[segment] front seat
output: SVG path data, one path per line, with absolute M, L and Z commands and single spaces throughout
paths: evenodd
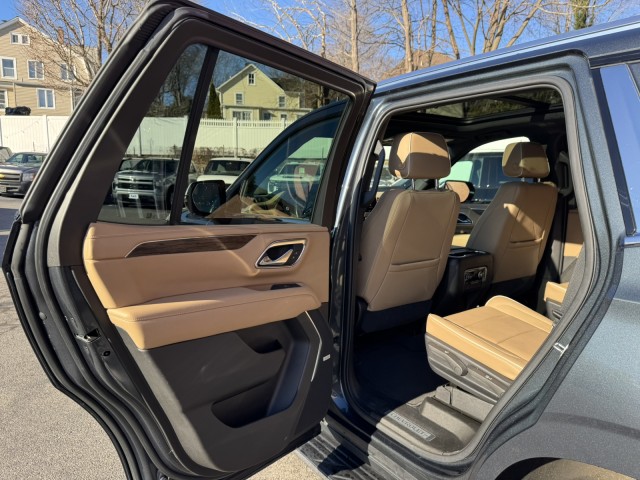
M 555 210 L 558 193 L 554 186 L 541 183 L 528 183 L 521 181 L 502 184 L 495 197 L 482 215 L 473 229 L 467 243 L 468 248 L 488 252 L 493 255 L 493 283 L 491 289 L 491 295 L 499 294 L 516 296 L 530 288 L 534 281 L 538 265 L 542 257 L 549 234 Z M 508 145 L 504 153 L 502 162 L 504 174 L 510 177 L 540 179 L 549 176 L 549 163 L 542 145 L 530 142 L 519 142 Z
M 430 309 L 430 300 L 444 273 L 460 206 L 457 193 L 446 190 L 417 191 L 413 189 L 392 189 L 384 193 L 369 216 L 364 220 L 357 276 L 357 291 L 359 310 L 359 327 L 362 332 L 374 332 L 424 318 Z M 390 152 L 389 169 L 393 176 L 411 179 L 439 179 L 449 175 L 451 165 L 446 141 L 441 135 L 429 133 L 409 133 L 395 136 Z

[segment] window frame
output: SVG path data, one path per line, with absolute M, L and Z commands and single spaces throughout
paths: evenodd
M 20 33 L 16 32 L 11 32 L 10 35 L 10 43 L 16 45 L 30 45 L 30 38 L 29 34 Z M 18 41 L 14 41 L 14 37 L 18 37 L 17 38 Z M 25 43 L 24 39 L 28 40 Z
M 242 92 L 236 92 L 234 95 L 234 105 L 240 106 L 244 106 L 244 93 Z
M 0 56 L 0 77 L 3 78 L 14 79 L 14 80 L 18 78 L 17 66 L 17 62 L 15 57 Z M 5 75 L 5 68 L 2 62 L 5 60 L 11 60 L 13 63 L 13 69 L 14 75 L 12 76 Z
M 256 79 L 254 71 L 247 74 L 247 81 L 248 85 L 255 86 L 256 84 Z
M 76 72 L 75 65 L 66 63 L 59 63 L 60 71 L 60 80 L 67 82 L 72 82 L 76 80 Z M 64 72 L 66 72 L 66 79 L 65 77 Z
M 241 110 L 234 109 L 233 111 L 232 109 L 232 119 L 236 119 L 239 121 L 251 121 L 252 119 L 252 111 L 247 109 Z M 241 117 L 245 117 L 245 113 L 247 117 L 248 118 L 239 118 Z M 241 115 L 236 115 L 239 114 Z
M 44 109 L 51 110 L 56 108 L 55 90 L 51 88 L 36 88 L 36 104 L 38 109 Z M 48 99 L 46 91 L 51 93 L 52 106 L 40 106 L 40 91 L 45 92 L 45 103 L 48 103 Z
M 286 95 L 279 95 L 278 98 L 278 108 L 286 108 Z
M 27 59 L 27 64 L 28 78 L 31 80 L 44 80 L 45 75 L 44 68 L 44 62 L 40 60 Z M 31 63 L 40 64 L 41 68 L 41 75 L 39 78 L 36 74 L 36 76 L 31 76 Z M 33 71 L 37 74 L 38 73 L 37 68 Z
M 0 97 L 2 97 L 2 101 L 0 101 L 0 109 L 3 109 L 8 107 L 8 99 L 7 90 L 5 89 L 0 89 Z

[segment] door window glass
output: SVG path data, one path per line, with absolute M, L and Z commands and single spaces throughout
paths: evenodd
M 176 186 L 177 172 L 180 156 L 184 143 L 188 117 L 192 110 L 198 82 L 202 69 L 207 48 L 202 45 L 193 45 L 185 50 L 163 83 L 128 147 L 119 169 L 113 180 L 111 189 L 107 196 L 99 217 L 100 221 L 141 224 L 168 224 Z M 196 173 L 190 175 L 195 179 Z
M 220 180 L 228 187 L 225 204 L 215 212 L 185 210 L 182 218 L 183 223 L 227 222 L 241 217 L 243 221 L 310 221 L 319 185 L 327 163 L 339 122 L 346 105 L 345 96 L 318 84 L 268 66 L 222 51 L 218 55 L 205 108 L 206 115 L 201 122 L 196 139 L 193 159 L 194 163 L 203 174 L 198 180 Z M 250 89 L 246 77 L 253 74 L 254 81 Z M 237 108 L 238 98 L 242 98 L 243 110 Z M 211 205 L 219 206 L 219 202 L 211 201 Z M 281 135 L 285 128 L 288 134 Z
M 194 45 L 185 50 L 165 80 L 129 145 L 105 201 L 99 219 L 103 221 L 144 224 L 195 223 L 228 223 L 229 219 L 243 218 L 243 222 L 276 220 L 310 221 L 317 193 L 346 102 L 346 96 L 318 84 L 260 63 L 225 52 L 212 49 L 209 57 L 205 45 Z M 191 193 L 189 186 L 197 181 L 221 181 L 228 191 L 208 203 L 222 208 L 216 213 L 194 209 L 181 192 Z M 191 163 L 186 184 L 179 169 L 180 161 Z M 176 200 L 184 208 L 180 215 L 170 213 Z M 317 110 L 319 115 L 310 118 L 309 113 Z M 205 188 L 209 192 L 217 192 L 219 188 Z M 276 113 L 280 119 L 274 122 Z

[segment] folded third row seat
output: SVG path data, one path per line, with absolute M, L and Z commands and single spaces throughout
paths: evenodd
M 432 370 L 461 388 L 487 401 L 494 402 L 500 398 L 504 392 L 527 364 L 546 339 L 553 328 L 553 322 L 548 318 L 509 298 L 502 296 L 494 296 L 483 306 L 444 317 L 433 314 L 428 315 L 426 331 L 426 343 L 428 360 Z

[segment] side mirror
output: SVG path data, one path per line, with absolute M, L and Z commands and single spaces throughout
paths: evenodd
M 185 203 L 187 208 L 192 214 L 204 217 L 208 216 L 226 202 L 226 186 L 223 180 L 204 180 L 193 182 L 188 187 L 185 196 Z
M 475 192 L 475 188 L 471 182 L 449 180 L 444 183 L 445 189 L 450 190 L 456 193 L 459 197 L 461 203 L 470 202 L 473 198 Z

